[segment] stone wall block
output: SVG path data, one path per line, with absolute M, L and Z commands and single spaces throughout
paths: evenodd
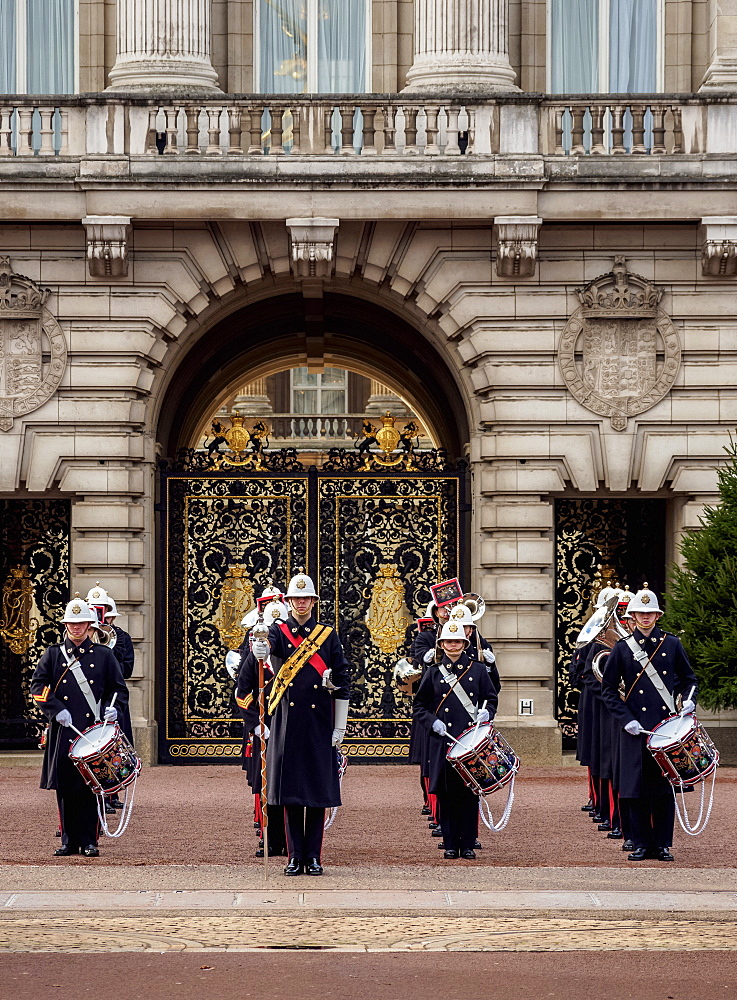
M 553 528 L 553 504 L 549 502 L 528 502 L 524 500 L 514 501 L 502 497 L 496 502 L 479 502 L 481 527 L 487 529 L 493 528 L 506 529 L 539 529 L 548 530 Z
M 144 510 L 142 506 L 136 503 L 130 503 L 123 501 L 108 502 L 102 501 L 77 501 L 72 508 L 72 526 L 79 530 L 100 530 L 105 531 L 130 529 L 135 530 L 144 530 Z
M 498 573 L 494 575 L 484 575 L 483 580 L 484 589 L 480 591 L 489 603 L 496 602 L 511 604 L 544 604 L 552 601 L 554 586 L 552 578 L 546 574 Z

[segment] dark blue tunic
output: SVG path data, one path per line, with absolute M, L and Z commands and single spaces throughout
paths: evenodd
M 635 719 L 646 730 L 651 731 L 671 713 L 647 675 L 634 657 L 625 640 L 619 640 L 605 662 L 601 695 L 620 729 Z M 619 753 L 617 765 L 619 793 L 623 798 L 636 798 L 670 794 L 670 785 L 662 775 L 646 745 L 647 735 L 634 736 L 622 731 L 620 738 Z M 680 694 L 684 700 L 690 696 L 695 703 L 697 695 L 697 682 L 686 653 L 679 639 L 655 626 L 648 638 L 637 629 L 633 634 L 636 642 L 644 649 L 668 690 L 674 697 Z M 624 681 L 625 701 L 621 699 L 619 691 L 620 680 Z
M 350 692 L 350 669 L 337 634 L 334 630 L 317 652 L 332 671 L 332 681 L 337 690 L 330 691 L 323 687 L 321 675 L 309 662 L 304 665 L 287 688 L 273 715 L 267 749 L 268 804 L 326 808 L 341 805 L 336 751 L 331 742 L 334 725 L 334 700 L 348 700 Z M 273 625 L 269 632 L 272 664 L 277 674 L 282 664 L 298 645 L 287 638 L 278 625 Z M 285 624 L 290 635 L 308 637 L 318 624 L 313 616 L 301 627 L 291 615 Z

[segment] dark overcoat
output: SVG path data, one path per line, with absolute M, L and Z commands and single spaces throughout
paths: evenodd
M 68 756 L 69 746 L 78 737 L 72 728 L 61 726 L 54 717 L 65 708 L 71 713 L 73 725 L 82 732 L 95 722 L 93 713 L 65 659 L 60 644 L 48 648 L 39 661 L 31 682 L 31 693 L 34 700 L 51 722 L 45 745 L 40 788 L 60 789 L 58 767 L 59 757 Z M 117 695 L 115 707 L 119 715 L 128 705 L 128 693 L 118 660 L 109 648 L 86 639 L 78 649 L 80 665 L 96 700 L 101 702 L 100 719 L 112 701 L 113 695 Z M 69 655 L 73 656 L 77 648 L 67 637 L 63 643 Z M 76 768 L 69 772 L 76 775 Z
M 433 723 L 438 719 L 445 723 L 448 733 L 456 737 L 472 725 L 474 721 L 454 693 L 448 694 L 449 685 L 442 675 L 437 664 L 431 664 L 422 678 L 414 699 L 413 715 L 428 733 L 428 754 L 430 793 L 441 794 L 447 791 L 446 782 L 455 773 L 446 760 L 446 753 L 451 742 L 446 735 L 442 737 L 432 731 Z M 441 663 L 459 678 L 460 683 L 474 705 L 480 708 L 485 701 L 491 720 L 495 716 L 498 703 L 498 697 L 484 664 L 470 659 L 465 651 L 454 664 L 444 653 Z
M 420 765 L 422 778 L 428 776 L 427 731 L 413 716 L 410 729 L 409 758 L 409 763 Z M 437 633 L 436 627 L 418 632 L 414 639 L 409 652 L 409 660 L 417 664 L 423 670 L 423 676 L 427 669 L 427 665 L 424 661 L 424 656 L 428 650 L 435 648 Z
M 267 748 L 268 805 L 296 805 L 321 808 L 335 807 L 341 805 L 337 755 L 331 743 L 334 726 L 334 700 L 348 700 L 350 693 L 350 668 L 337 634 L 334 630 L 319 649 L 319 655 L 332 671 L 333 692 L 323 687 L 321 674 L 308 662 L 304 665 L 287 688 L 272 717 Z M 313 616 L 301 627 L 291 615 L 284 624 L 289 639 L 277 624 L 269 630 L 270 657 L 277 676 L 282 664 L 297 647 L 296 636 L 309 637 L 318 624 Z
M 605 662 L 602 686 L 602 696 L 620 729 L 635 719 L 646 730 L 651 731 L 671 714 L 658 692 L 633 655 L 624 639 L 618 641 Z M 647 737 L 644 733 L 636 736 L 621 731 L 616 771 L 620 797 L 636 798 L 671 794 L 671 787 L 660 771 L 646 745 Z M 674 696 L 681 695 L 684 700 L 690 696 L 695 703 L 697 696 L 697 682 L 686 653 L 679 639 L 656 626 L 647 637 L 637 629 L 633 633 L 635 641 L 644 649 L 669 692 Z M 619 685 L 624 680 L 625 701 L 620 697 Z
M 132 675 L 134 667 L 134 649 L 131 636 L 121 628 L 113 624 L 113 628 L 117 637 L 113 651 L 121 667 L 124 679 L 127 681 Z M 131 742 L 133 742 L 132 727 L 129 704 L 127 704 L 120 714 L 119 721 L 120 727 Z

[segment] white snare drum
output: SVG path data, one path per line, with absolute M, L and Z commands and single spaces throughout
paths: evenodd
M 465 784 L 478 795 L 483 796 L 490 794 L 504 787 L 514 776 L 519 769 L 521 763 L 509 744 L 490 722 L 468 728 L 447 751 L 446 759 L 458 772 Z
M 135 780 L 141 771 L 141 762 L 130 743 L 117 724 L 100 722 L 95 724 L 74 740 L 69 749 L 69 755 L 87 784 L 95 794 L 102 795 L 115 794 Z
M 647 745 L 665 778 L 676 787 L 683 785 L 693 785 L 711 775 L 719 763 L 719 753 L 704 729 L 693 715 L 688 714 L 669 717 L 657 726 L 648 737 Z

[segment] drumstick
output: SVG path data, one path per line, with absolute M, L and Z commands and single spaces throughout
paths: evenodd
M 74 732 L 84 739 L 89 743 L 94 746 L 94 742 L 88 738 L 84 733 L 79 730 L 72 724 L 70 724 L 69 728 L 73 729 Z
M 474 730 L 474 739 L 480 725 L 480 721 L 478 717 L 480 714 L 480 712 L 485 710 L 488 702 L 489 701 L 485 700 L 482 705 L 477 715 L 477 719 L 476 724 Z
M 113 708 L 117 697 L 117 690 L 113 695 L 113 696 L 110 703 L 109 708 Z M 104 722 L 104 725 L 111 725 L 115 723 L 108 722 Z
M 692 700 L 693 695 L 695 691 L 695 686 L 692 686 L 688 696 L 685 700 L 688 701 Z M 681 711 L 679 714 L 682 716 L 685 714 L 683 707 Z

